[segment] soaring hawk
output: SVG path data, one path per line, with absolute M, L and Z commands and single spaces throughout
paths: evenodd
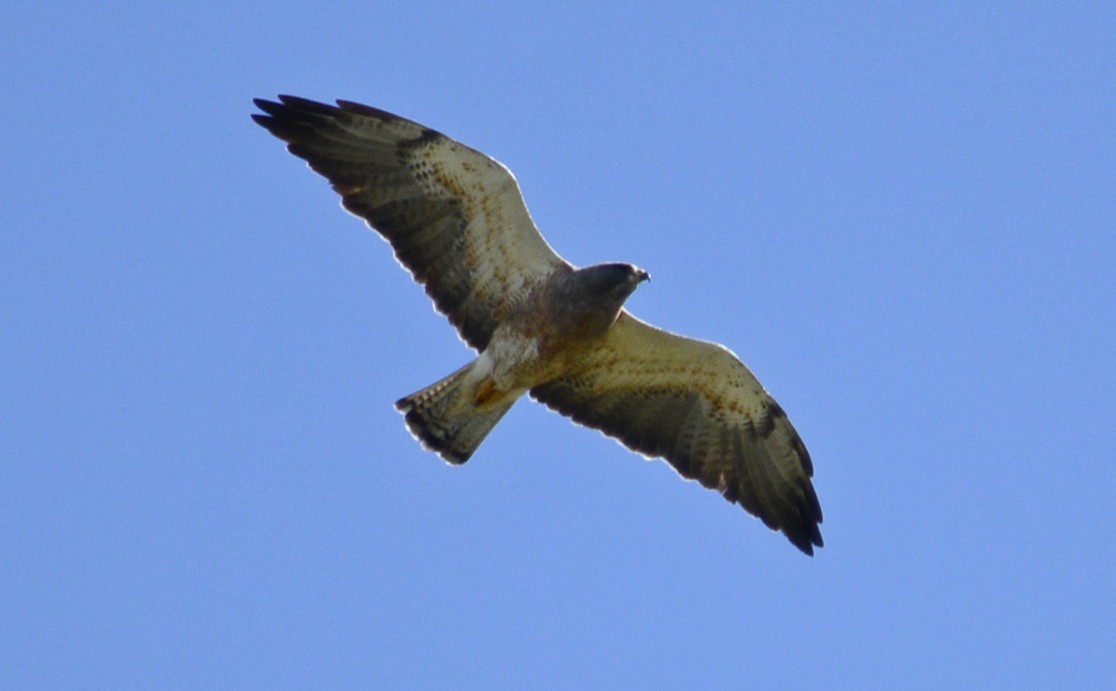
M 288 150 L 330 181 L 345 209 L 362 218 L 390 243 L 399 262 L 408 269 L 479 356 L 453 374 L 395 403 L 416 438 L 451 464 L 464 464 L 510 407 L 525 393 L 578 423 L 595 428 L 648 457 L 664 457 L 678 473 L 737 502 L 808 555 L 823 544 L 819 528 L 823 516 L 811 480 L 813 469 L 807 450 L 786 415 L 734 353 L 720 345 L 676 335 L 644 323 L 622 308 L 625 300 L 649 274 L 633 265 L 614 263 L 578 268 L 565 261 L 548 245 L 532 221 L 513 174 L 499 162 L 436 131 L 378 109 L 342 100 L 335 106 L 282 95 L 277 102 L 257 99 L 254 120 L 288 145 Z

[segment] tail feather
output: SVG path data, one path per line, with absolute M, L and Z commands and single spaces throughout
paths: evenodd
M 508 397 L 508 401 L 482 407 L 469 400 L 460 400 L 468 374 L 471 368 L 470 364 L 436 383 L 397 401 L 394 406 L 404 414 L 407 427 L 424 447 L 437 453 L 449 463 L 462 464 L 468 460 L 492 429 L 514 404 L 516 397 Z

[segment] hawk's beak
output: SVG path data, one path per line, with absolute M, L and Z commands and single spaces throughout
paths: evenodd
M 636 274 L 639 282 L 650 281 L 651 277 L 649 273 L 645 270 L 639 269 Z

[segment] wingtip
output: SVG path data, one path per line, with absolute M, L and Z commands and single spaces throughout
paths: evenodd
M 306 109 L 322 109 L 335 110 L 335 107 L 326 103 L 288 94 L 279 94 L 277 97 L 282 104 L 289 107 L 296 107 Z
M 257 108 L 268 115 L 275 115 L 284 108 L 284 104 L 281 101 L 282 97 L 280 96 L 280 101 L 275 101 L 264 98 L 253 98 L 252 101 Z M 252 117 L 256 117 L 257 114 Z
M 340 109 L 336 106 L 313 100 L 287 94 L 278 94 L 275 101 L 264 98 L 253 98 L 253 104 L 262 111 L 273 116 L 292 111 L 302 111 L 306 113 L 335 113 Z
M 791 538 L 788 536 L 789 541 L 804 554 L 811 557 L 815 556 L 815 546 L 819 547 L 822 546 L 810 541 Z
M 815 547 L 820 548 L 824 547 L 824 541 L 821 535 L 820 530 L 815 523 L 805 531 L 793 533 L 784 530 L 784 534 L 791 543 L 806 555 L 813 557 L 815 554 Z

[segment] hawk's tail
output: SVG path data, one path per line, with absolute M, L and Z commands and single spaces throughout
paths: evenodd
M 517 397 L 510 395 L 506 401 L 480 406 L 462 396 L 467 375 L 474 363 L 466 366 L 442 380 L 396 402 L 395 407 L 405 414 L 405 422 L 411 433 L 428 449 L 436 452 L 449 463 L 461 464 L 467 461 L 492 429 L 513 405 Z

